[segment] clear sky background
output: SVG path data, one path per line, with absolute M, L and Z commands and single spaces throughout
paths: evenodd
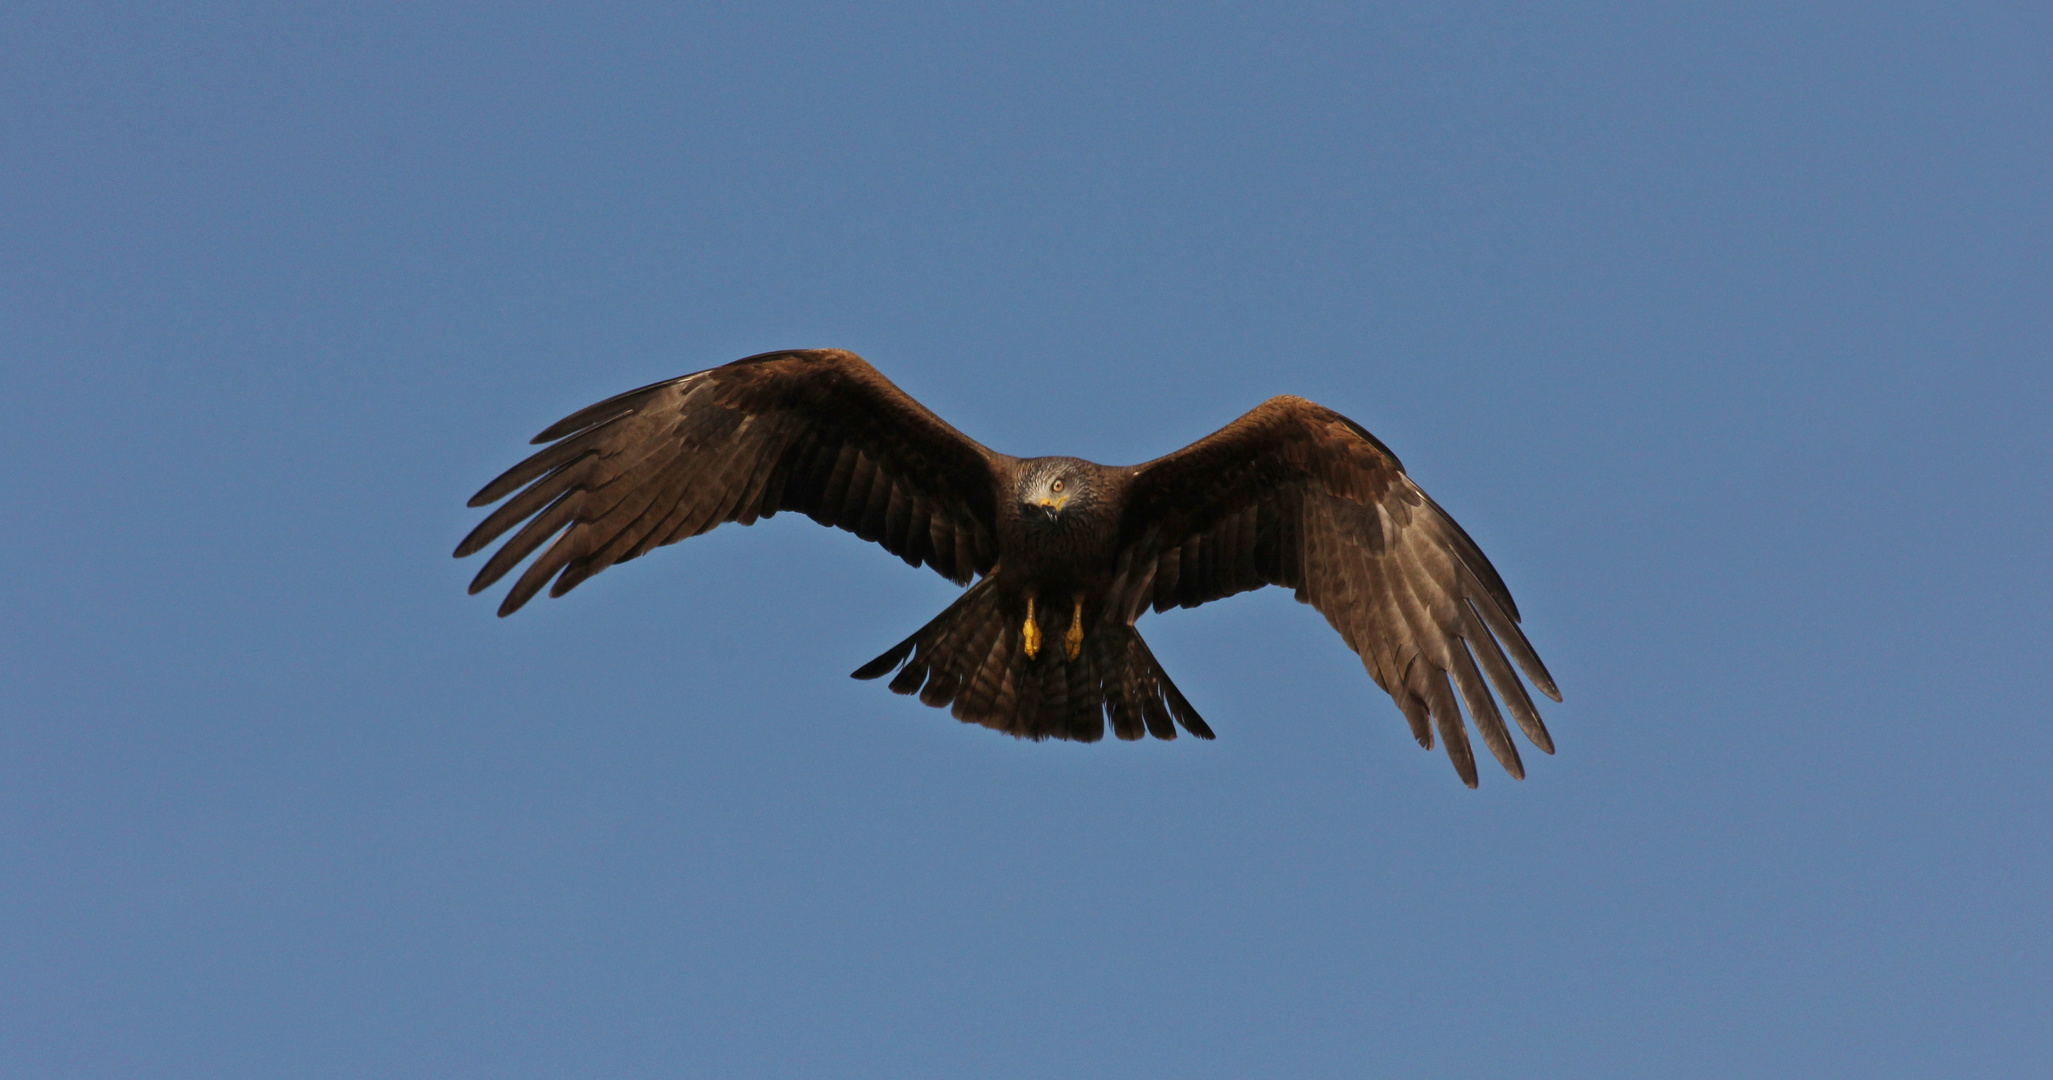
M 2053 8 L 2043 4 L 1336 5 L 100 6 L 71 2 L 0 10 L 0 401 L 9 572 L 0 576 L 0 1076 L 79 1077 L 1884 1077 L 2053 1075 L 2053 725 L 2047 702 L 2053 451 Z M 772 348 L 851 347 L 964 431 L 1002 451 L 1133 463 L 1184 445 L 1277 392 L 1310 396 L 1374 430 L 1494 558 L 1567 697 L 1546 714 L 1561 751 L 1467 791 L 1314 613 L 1275 589 L 1140 624 L 1218 742 L 1018 743 L 845 675 L 938 612 L 955 589 L 871 546 L 790 515 L 671 547 L 501 622 L 448 551 L 479 517 L 462 502 L 557 417 L 610 393 Z

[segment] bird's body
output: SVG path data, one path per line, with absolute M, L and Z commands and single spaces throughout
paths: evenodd
M 499 612 L 515 611 L 545 585 L 557 596 L 606 567 L 719 525 L 795 509 L 972 587 L 925 627 L 854 673 L 864 679 L 898 671 L 890 686 L 970 721 L 1027 738 L 1098 739 L 1109 723 L 1119 738 L 1213 736 L 1133 629 L 1141 615 L 1276 583 L 1321 610 L 1405 714 L 1422 746 L 1432 747 L 1436 728 L 1464 782 L 1477 782 L 1456 691 L 1491 751 L 1514 777 L 1524 771 L 1484 674 L 1532 743 L 1551 753 L 1552 742 L 1510 664 L 1557 701 L 1552 681 L 1524 638 L 1508 591 L 1472 540 L 1411 482 L 1388 449 L 1347 418 L 1300 398 L 1276 397 L 1203 441 L 1141 466 L 1109 467 L 1070 457 L 1015 458 L 988 450 L 936 418 L 851 352 L 806 350 L 765 354 L 629 392 L 579 411 L 535 438 L 554 443 L 485 486 L 473 507 L 512 497 L 457 547 L 463 557 L 526 522 L 487 562 L 471 586 L 480 591 L 549 542 L 511 589 Z

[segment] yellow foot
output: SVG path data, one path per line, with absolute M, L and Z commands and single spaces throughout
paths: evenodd
M 1027 615 L 1022 630 L 1022 641 L 1024 650 L 1029 660 L 1036 658 L 1041 648 L 1042 640 L 1041 631 L 1034 619 L 1034 601 L 1029 597 L 1027 607 Z
M 1064 637 L 1064 651 L 1067 659 L 1074 660 L 1078 658 L 1084 638 L 1083 621 L 1083 600 L 1078 598 L 1070 627 Z

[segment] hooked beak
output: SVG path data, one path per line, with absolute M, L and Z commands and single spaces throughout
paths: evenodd
M 1049 498 L 1045 497 L 1039 500 L 1039 505 L 1044 508 L 1059 510 L 1067 500 L 1068 496 L 1064 495 L 1056 498 Z

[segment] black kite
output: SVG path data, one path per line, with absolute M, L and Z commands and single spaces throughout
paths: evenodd
M 1551 754 L 1554 745 L 1511 663 L 1556 702 L 1557 687 L 1518 627 L 1519 614 L 1501 578 L 1467 534 L 1407 477 L 1397 457 L 1357 423 L 1300 397 L 1276 397 L 1192 446 L 1139 466 L 1109 468 L 1071 457 L 1016 458 L 991 451 L 947 425 L 850 351 L 800 350 L 768 353 L 631 391 L 578 411 L 534 437 L 548 446 L 487 484 L 468 504 L 478 508 L 513 495 L 464 539 L 454 554 L 467 557 L 526 521 L 485 563 L 469 588 L 476 594 L 555 538 L 516 581 L 498 609 L 506 616 L 547 586 L 558 597 L 607 567 L 718 526 L 794 510 L 875 543 L 970 589 L 926 626 L 853 674 L 867 680 L 897 670 L 890 689 L 1013 736 L 1095 741 L 1109 724 L 1120 739 L 1213 734 L 1157 663 L 1133 625 L 1145 611 L 1191 606 L 1273 584 L 1318 608 L 1398 705 L 1421 746 L 1432 748 L 1435 728 L 1461 778 L 1473 788 L 1477 774 L 1456 693 L 1497 761 L 1515 778 L 1524 768 L 1484 674 L 1530 742 Z

